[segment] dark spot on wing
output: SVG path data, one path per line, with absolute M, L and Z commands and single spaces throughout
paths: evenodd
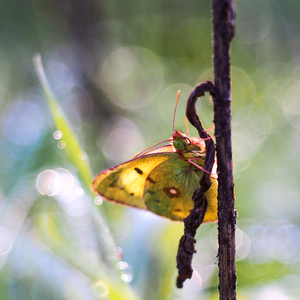
M 155 181 L 150 177 L 148 176 L 146 180 L 147 180 L 151 183 L 153 184 L 157 182 Z
M 182 210 L 180 209 L 174 209 L 174 212 L 182 212 Z
M 140 169 L 136 167 L 135 170 L 138 174 L 142 175 L 143 173 L 144 172 Z
M 163 189 L 165 190 L 164 191 L 170 198 L 179 197 L 181 193 L 180 192 L 177 188 L 173 187 L 167 187 Z
M 157 199 L 153 200 L 157 203 L 160 203 L 160 200 Z
M 128 195 L 133 196 L 134 196 L 134 193 L 131 193 Z
M 117 186 L 117 182 L 116 181 L 112 181 L 109 186 L 109 187 L 113 187 L 112 188 Z

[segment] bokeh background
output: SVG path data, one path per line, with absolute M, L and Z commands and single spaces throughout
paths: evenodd
M 35 53 L 41 53 L 46 73 L 53 92 L 83 149 L 80 159 L 90 164 L 93 176 L 105 169 L 130 159 L 136 153 L 153 144 L 170 137 L 177 90 L 182 91 L 175 122 L 176 128 L 185 131 L 184 121 L 186 100 L 195 85 L 203 80 L 212 79 L 212 30 L 210 1 L 147 1 L 143 0 L 81 1 L 58 0 L 48 1 L 2 1 L 0 12 L 0 183 L 0 299 L 9 299 L 218 299 L 217 255 L 217 224 L 204 224 L 197 232 L 197 253 L 193 260 L 194 275 L 182 290 L 175 289 L 177 244 L 183 232 L 183 224 L 166 220 L 151 213 L 107 203 L 94 198 L 105 224 L 96 227 L 90 203 L 94 200 L 83 184 L 76 168 L 67 158 L 66 148 L 71 148 L 55 126 L 35 73 L 32 58 Z M 237 290 L 239 299 L 276 300 L 300 299 L 300 261 L 300 138 L 300 2 L 296 0 L 237 0 L 236 35 L 232 44 L 232 124 L 235 189 L 238 214 L 237 231 Z M 213 112 L 211 101 L 207 96 L 197 107 L 205 129 L 212 126 Z M 104 236 L 115 246 L 113 257 L 120 259 L 116 272 L 115 260 L 108 256 Z M 191 136 L 197 132 L 190 127 Z

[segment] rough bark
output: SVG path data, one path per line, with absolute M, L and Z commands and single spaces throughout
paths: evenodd
M 235 238 L 236 212 L 234 208 L 234 192 L 232 155 L 231 140 L 231 105 L 230 92 L 231 88 L 230 71 L 230 43 L 234 34 L 234 27 L 233 23 L 234 17 L 234 10 L 232 0 L 212 0 L 213 22 L 213 35 L 214 53 L 213 57 L 214 69 L 214 84 L 217 92 L 214 98 L 215 122 L 215 130 L 216 140 L 218 180 L 219 185 L 218 192 L 218 230 L 219 250 L 218 254 L 219 260 L 219 284 L 220 300 L 231 300 L 236 299 L 236 281 L 235 258 Z

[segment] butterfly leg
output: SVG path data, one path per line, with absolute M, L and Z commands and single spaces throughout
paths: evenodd
M 208 171 L 194 162 L 193 163 L 193 158 L 189 158 L 191 159 L 188 159 L 188 162 L 195 166 L 199 169 L 206 173 L 211 175 L 211 172 Z

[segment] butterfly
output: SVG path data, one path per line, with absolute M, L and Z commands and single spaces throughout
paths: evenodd
M 94 180 L 92 184 L 92 189 L 106 200 L 117 203 L 150 211 L 158 215 L 177 221 L 181 221 L 189 215 L 190 211 L 195 206 L 192 197 L 195 190 L 200 188 L 199 182 L 203 172 L 207 172 L 204 168 L 204 164 L 206 152 L 205 147 L 205 142 L 199 138 L 190 137 L 175 129 L 173 124 L 173 133 L 169 141 L 172 143 L 149 150 L 145 150 L 136 155 L 130 160 L 126 162 L 100 173 Z M 205 194 L 208 204 L 207 210 L 203 222 L 213 221 L 217 221 L 217 195 L 218 185 L 215 164 L 210 177 L 212 185 Z

